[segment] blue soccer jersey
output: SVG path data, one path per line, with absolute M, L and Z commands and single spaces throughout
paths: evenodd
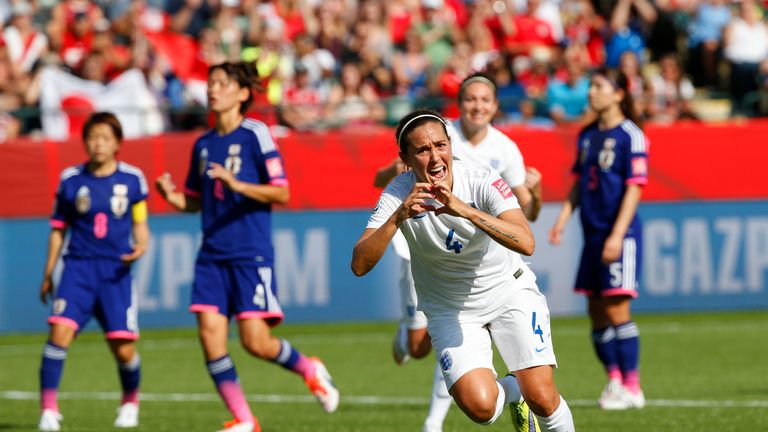
M 251 260 L 273 262 L 274 255 L 271 237 L 271 204 L 259 202 L 227 189 L 220 180 L 211 179 L 206 173 L 210 163 L 218 163 L 230 171 L 238 180 L 254 184 L 287 185 L 283 161 L 266 125 L 256 120 L 246 119 L 231 133 L 221 136 L 213 129 L 199 138 L 194 147 L 189 171 L 185 186 L 185 195 L 199 198 L 201 202 L 203 241 L 199 255 L 200 259 L 227 260 Z
M 628 184 L 647 184 L 647 145 L 645 137 L 639 127 L 627 119 L 616 127 L 608 130 L 600 130 L 596 122 L 582 130 L 578 139 L 578 153 L 573 172 L 580 177 L 579 187 L 580 197 L 580 215 L 585 234 L 609 234 L 615 222 Z M 635 227 L 639 223 L 636 214 L 630 227 Z
M 67 168 L 62 171 L 59 187 L 57 191 L 54 211 L 51 220 L 51 226 L 55 228 L 70 228 L 70 237 L 66 256 L 78 258 L 99 258 L 120 260 L 121 255 L 132 252 L 131 238 L 134 223 L 132 209 L 134 204 L 146 200 L 148 193 L 147 181 L 140 169 L 119 161 L 114 174 L 103 177 L 96 177 L 87 170 L 85 164 Z

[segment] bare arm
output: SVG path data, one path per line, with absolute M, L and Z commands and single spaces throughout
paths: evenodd
M 166 202 L 179 211 L 193 213 L 200 210 L 200 202 L 199 198 L 190 196 L 176 190 L 176 186 L 172 181 L 169 173 L 165 173 L 156 179 L 156 188 Z
M 623 240 L 632 221 L 636 213 L 642 193 L 642 188 L 638 185 L 633 184 L 628 186 L 621 203 L 617 217 L 610 234 L 605 243 L 603 250 L 602 259 L 604 263 L 610 263 L 618 259 L 622 250 Z
M 258 184 L 250 183 L 238 180 L 232 173 L 221 165 L 216 163 L 210 163 L 210 168 L 207 174 L 213 179 L 218 179 L 228 188 L 234 192 L 238 193 L 256 201 L 264 203 L 274 203 L 283 204 L 287 203 L 290 197 L 289 187 L 285 186 Z
M 570 218 L 574 211 L 578 206 L 580 197 L 579 188 L 579 180 L 575 180 L 567 198 L 562 207 L 554 226 L 551 229 L 549 235 L 549 242 L 554 245 L 559 245 L 561 241 L 561 236 L 567 222 Z
M 374 181 L 374 186 L 378 188 L 383 188 L 395 177 L 406 170 L 405 166 L 401 159 L 397 157 L 389 164 L 378 169 L 375 176 Z
M 127 265 L 131 264 L 140 258 L 145 252 L 149 242 L 150 234 L 149 227 L 146 219 L 139 221 L 135 221 L 132 228 L 132 234 L 134 243 L 132 252 L 121 256 L 122 261 Z
M 402 223 L 407 219 L 427 211 L 434 211 L 434 206 L 424 204 L 427 199 L 433 198 L 432 194 L 426 191 L 432 186 L 427 183 L 416 183 L 413 189 L 400 206 L 383 225 L 377 228 L 369 228 L 364 231 L 353 250 L 351 269 L 356 276 L 363 276 L 373 269 L 385 252 L 392 238 Z
M 63 246 L 65 234 L 65 229 L 53 228 L 49 234 L 48 249 L 43 278 L 40 290 L 40 298 L 43 304 L 47 304 L 48 297 L 53 297 L 53 288 L 52 277 L 55 265 L 61 253 Z
M 610 21 L 610 28 L 613 33 L 616 33 L 623 29 L 627 27 L 629 22 L 630 12 L 632 4 L 632 0 L 618 0 L 618 1 L 613 10 Z
M 534 168 L 530 167 L 527 170 L 525 183 L 512 189 L 519 202 L 524 214 L 529 221 L 536 221 L 539 215 L 542 206 L 541 191 L 541 175 L 539 171 Z
M 438 182 L 432 186 L 431 190 L 435 199 L 444 205 L 436 210 L 436 214 L 446 214 L 467 219 L 498 243 L 507 248 L 524 255 L 529 256 L 533 254 L 535 247 L 535 241 L 524 214 L 521 209 L 508 210 L 495 217 L 469 205 L 453 195 L 449 187 L 443 182 Z

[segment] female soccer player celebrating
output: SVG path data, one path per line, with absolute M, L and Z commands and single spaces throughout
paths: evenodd
M 499 107 L 496 85 L 491 78 L 481 72 L 466 77 L 461 84 L 458 96 L 460 117 L 449 125 L 448 132 L 452 143 L 454 155 L 465 161 L 494 168 L 511 188 L 526 216 L 530 221 L 536 221 L 541 207 L 541 175 L 535 168 L 525 167 L 522 155 L 515 142 L 491 124 Z M 409 253 L 405 239 L 399 234 L 393 238 L 394 251 L 402 258 L 399 282 L 401 294 L 402 320 L 393 344 L 393 354 L 397 364 L 403 364 L 410 357 L 423 358 L 431 351 L 426 318 L 417 308 L 417 297 L 411 274 Z M 438 363 L 435 370 L 429 413 L 424 424 L 423 432 L 439 432 L 453 400 L 448 393 Z M 378 171 L 374 183 L 378 187 L 384 187 L 398 174 L 403 171 L 402 161 L 398 158 Z M 513 407 L 521 413 L 514 419 L 518 430 L 528 431 L 528 407 L 523 403 Z
M 646 401 L 640 387 L 638 370 L 639 352 L 639 331 L 630 314 L 630 301 L 637 296 L 637 276 L 640 272 L 641 226 L 636 212 L 641 195 L 641 187 L 647 183 L 647 144 L 643 133 L 634 121 L 633 101 L 628 89 L 628 80 L 622 72 L 610 69 L 600 69 L 592 76 L 589 92 L 589 102 L 599 119 L 582 130 L 578 138 L 578 152 L 573 171 L 577 178 L 549 235 L 551 244 L 559 245 L 563 230 L 574 209 L 579 206 L 584 237 L 584 247 L 574 290 L 588 296 L 588 310 L 592 326 L 592 339 L 598 357 L 606 369 L 609 381 L 599 399 L 599 406 L 605 409 L 643 408 Z
M 244 397 L 233 362 L 226 350 L 229 318 L 236 317 L 243 347 L 252 355 L 278 364 L 300 375 L 326 412 L 335 412 L 339 401 L 339 394 L 322 362 L 316 358 L 307 358 L 287 341 L 273 337 L 269 328 L 282 322 L 283 314 L 276 296 L 277 288 L 274 276 L 274 255 L 271 237 L 271 203 L 286 203 L 289 197 L 288 184 L 281 157 L 266 125 L 243 117 L 253 98 L 252 87 L 256 77 L 255 64 L 224 63 L 210 67 L 208 86 L 209 109 L 215 114 L 215 128 L 198 139 L 194 147 L 184 192 L 177 191 L 168 173 L 157 179 L 157 189 L 170 205 L 181 211 L 202 213 L 203 241 L 195 266 L 195 275 L 190 310 L 197 314 L 199 333 L 209 372 L 234 420 L 226 424 L 224 431 L 237 432 L 260 431 L 259 423 L 253 415 Z
M 436 113 L 426 110 L 417 110 L 402 118 L 396 132 L 401 159 L 411 170 L 397 176 L 385 189 L 361 237 L 354 248 L 351 266 L 355 275 L 362 276 L 371 270 L 382 257 L 396 231 L 400 229 L 407 240 L 411 256 L 412 273 L 421 309 L 428 319 L 428 331 L 450 393 L 463 412 L 475 422 L 487 424 L 496 421 L 506 403 L 518 403 L 524 398 L 535 414 L 542 431 L 574 431 L 570 409 L 555 387 L 552 367 L 556 362 L 550 336 L 549 313 L 545 298 L 538 290 L 533 272 L 522 261 L 520 254 L 531 255 L 534 249 L 534 239 L 524 215 L 510 188 L 495 170 L 454 160 L 445 121 Z M 510 371 L 518 377 L 508 376 L 497 381 L 492 361 L 491 339 L 495 344 Z
M 53 296 L 52 313 L 48 320 L 50 327 L 49 339 L 44 348 L 40 370 L 41 400 L 42 413 L 39 424 L 39 430 L 59 431 L 62 419 L 57 402 L 57 393 L 68 349 L 76 334 L 94 316 L 105 332 L 111 350 L 117 362 L 123 393 L 122 402 L 114 425 L 121 428 L 138 426 L 138 393 L 140 377 L 140 361 L 135 345 L 138 334 L 136 297 L 132 288 L 130 264 L 143 255 L 149 239 L 146 203 L 148 189 L 145 177 L 139 169 L 116 159 L 123 137 L 121 125 L 112 113 L 100 112 L 92 114 L 84 125 L 83 137 L 89 160 L 84 164 L 67 168 L 62 172 L 51 223 L 48 252 L 40 295 L 44 304 Z M 53 270 L 62 251 L 66 229 L 70 229 L 70 239 L 64 259 L 64 270 L 54 296 L 52 278 Z

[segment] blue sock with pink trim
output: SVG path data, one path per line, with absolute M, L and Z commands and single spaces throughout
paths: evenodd
M 593 345 L 597 355 L 603 365 L 608 375 L 610 380 L 621 380 L 621 371 L 619 366 L 618 349 L 616 337 L 616 333 L 613 327 L 607 327 L 602 329 L 593 329 L 592 334 Z
M 238 376 L 233 362 L 228 354 L 220 358 L 207 362 L 207 368 L 216 386 L 219 393 L 228 409 L 237 421 L 242 422 L 254 422 L 254 418 L 240 385 Z
M 41 364 L 39 372 L 40 378 L 41 409 L 46 410 L 46 409 L 59 412 L 57 401 L 57 394 L 67 354 L 67 349 L 47 341 L 43 351 Z
M 640 391 L 639 376 L 639 331 L 636 323 L 632 321 L 615 326 L 616 340 L 619 366 L 623 377 L 623 383 L 626 388 L 636 393 Z
M 132 360 L 126 363 L 119 364 L 118 370 L 120 378 L 123 394 L 121 404 L 130 403 L 138 403 L 139 386 L 141 374 L 141 366 L 140 357 L 137 353 Z
M 313 376 L 316 368 L 315 364 L 300 352 L 294 348 L 292 346 L 287 340 L 281 338 L 281 348 L 276 358 L 272 360 L 275 363 L 302 376 L 305 380 Z

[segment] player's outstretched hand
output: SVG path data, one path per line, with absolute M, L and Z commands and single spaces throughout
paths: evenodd
M 156 188 L 163 198 L 166 199 L 169 194 L 175 191 L 176 187 L 171 178 L 171 173 L 166 172 L 159 176 L 156 180 Z
M 53 297 L 53 287 L 52 276 L 45 276 L 41 284 L 40 291 L 40 296 L 41 302 L 46 306 L 48 302 L 48 299 Z

